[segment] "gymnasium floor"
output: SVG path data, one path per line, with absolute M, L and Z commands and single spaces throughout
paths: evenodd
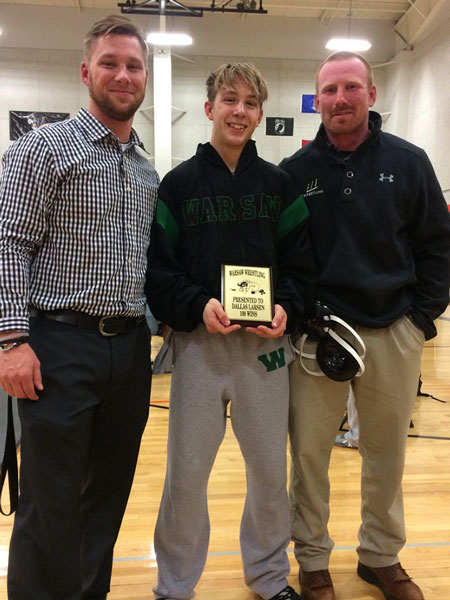
M 407 460 L 404 478 L 404 496 L 408 543 L 401 555 L 402 563 L 422 589 L 427 600 L 450 600 L 450 308 L 437 322 L 439 336 L 426 344 L 422 364 L 422 392 L 430 394 L 446 402 L 423 396 L 417 398 L 413 418 L 414 425 L 408 441 Z M 135 482 L 116 548 L 110 600 L 148 600 L 153 598 L 152 587 L 156 580 L 156 565 L 152 542 L 152 537 L 164 476 L 167 433 L 170 374 L 154 376 L 150 417 L 144 436 Z M 245 495 L 245 474 L 237 443 L 229 427 L 214 467 L 209 486 L 209 499 L 211 522 L 211 540 L 206 568 L 196 590 L 197 600 L 257 600 L 257 596 L 246 589 L 242 577 L 238 537 L 240 517 Z M 330 567 L 338 600 L 383 600 L 378 589 L 360 580 L 355 572 L 357 561 L 355 551 L 359 521 L 359 488 L 360 458 L 357 450 L 334 448 L 331 464 L 331 509 L 330 530 L 336 544 Z M 6 599 L 6 573 L 12 517 L 0 517 L 0 599 Z M 288 582 L 298 590 L 296 564 L 290 547 L 292 573 Z M 152 354 L 156 352 L 161 340 L 155 337 Z

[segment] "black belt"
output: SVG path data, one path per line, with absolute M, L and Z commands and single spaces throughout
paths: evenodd
M 30 317 L 37 317 L 54 320 L 84 329 L 89 329 L 98 331 L 102 335 L 108 337 L 122 334 L 126 334 L 145 322 L 145 316 L 134 317 L 106 316 L 101 317 L 89 315 L 86 313 L 70 310 L 43 311 L 34 307 L 30 307 Z

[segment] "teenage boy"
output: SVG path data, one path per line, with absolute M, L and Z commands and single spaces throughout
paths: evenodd
M 174 362 L 171 391 L 167 475 L 155 533 L 155 547 L 159 571 L 155 597 L 176 600 L 191 599 L 205 564 L 209 539 L 209 520 L 207 504 L 207 481 L 225 432 L 227 407 L 230 403 L 231 422 L 245 461 L 247 476 L 247 495 L 241 526 L 240 539 L 246 585 L 266 600 L 300 600 L 288 583 L 289 564 L 286 551 L 290 538 L 289 510 L 286 489 L 286 451 L 288 416 L 288 366 L 293 357 L 285 332 L 293 327 L 309 300 L 314 270 L 308 231 L 308 211 L 288 176 L 276 167 L 259 158 L 251 136 L 263 117 L 262 106 L 267 97 L 267 85 L 254 65 L 239 63 L 223 65 L 208 76 L 205 114 L 212 123 L 211 143 L 199 144 L 196 155 L 168 173 L 161 185 L 149 257 L 147 295 L 153 314 L 173 328 Z M 275 310 L 271 324 L 245 327 L 231 322 L 221 303 L 221 264 L 272 268 Z

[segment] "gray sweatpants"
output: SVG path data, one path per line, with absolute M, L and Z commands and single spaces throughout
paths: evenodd
M 201 324 L 193 333 L 174 332 L 174 364 L 171 388 L 167 469 L 164 489 L 155 532 L 155 548 L 158 566 L 158 584 L 154 589 L 156 597 L 177 600 L 190 599 L 203 570 L 207 556 L 210 528 L 207 501 L 207 484 L 216 455 L 225 433 L 227 404 L 230 403 L 231 423 L 245 461 L 247 480 L 247 495 L 241 524 L 240 539 L 245 579 L 247 585 L 266 600 L 286 587 L 289 564 L 286 551 L 290 538 L 289 510 L 286 486 L 286 453 L 289 397 L 288 364 L 294 359 L 287 336 L 273 340 L 260 338 L 241 329 L 226 336 L 209 333 Z

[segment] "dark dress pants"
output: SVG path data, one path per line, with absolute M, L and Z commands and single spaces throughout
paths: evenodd
M 108 594 L 112 567 L 113 550 L 127 502 L 135 470 L 141 437 L 148 417 L 151 378 L 150 337 L 146 322 L 128 334 L 105 338 L 97 331 L 82 329 L 38 317 L 30 320 L 30 343 L 41 363 L 44 390 L 39 394 L 39 401 L 19 400 L 19 410 L 22 428 L 19 507 L 16 514 L 10 546 L 8 580 L 8 600 L 104 600 Z

